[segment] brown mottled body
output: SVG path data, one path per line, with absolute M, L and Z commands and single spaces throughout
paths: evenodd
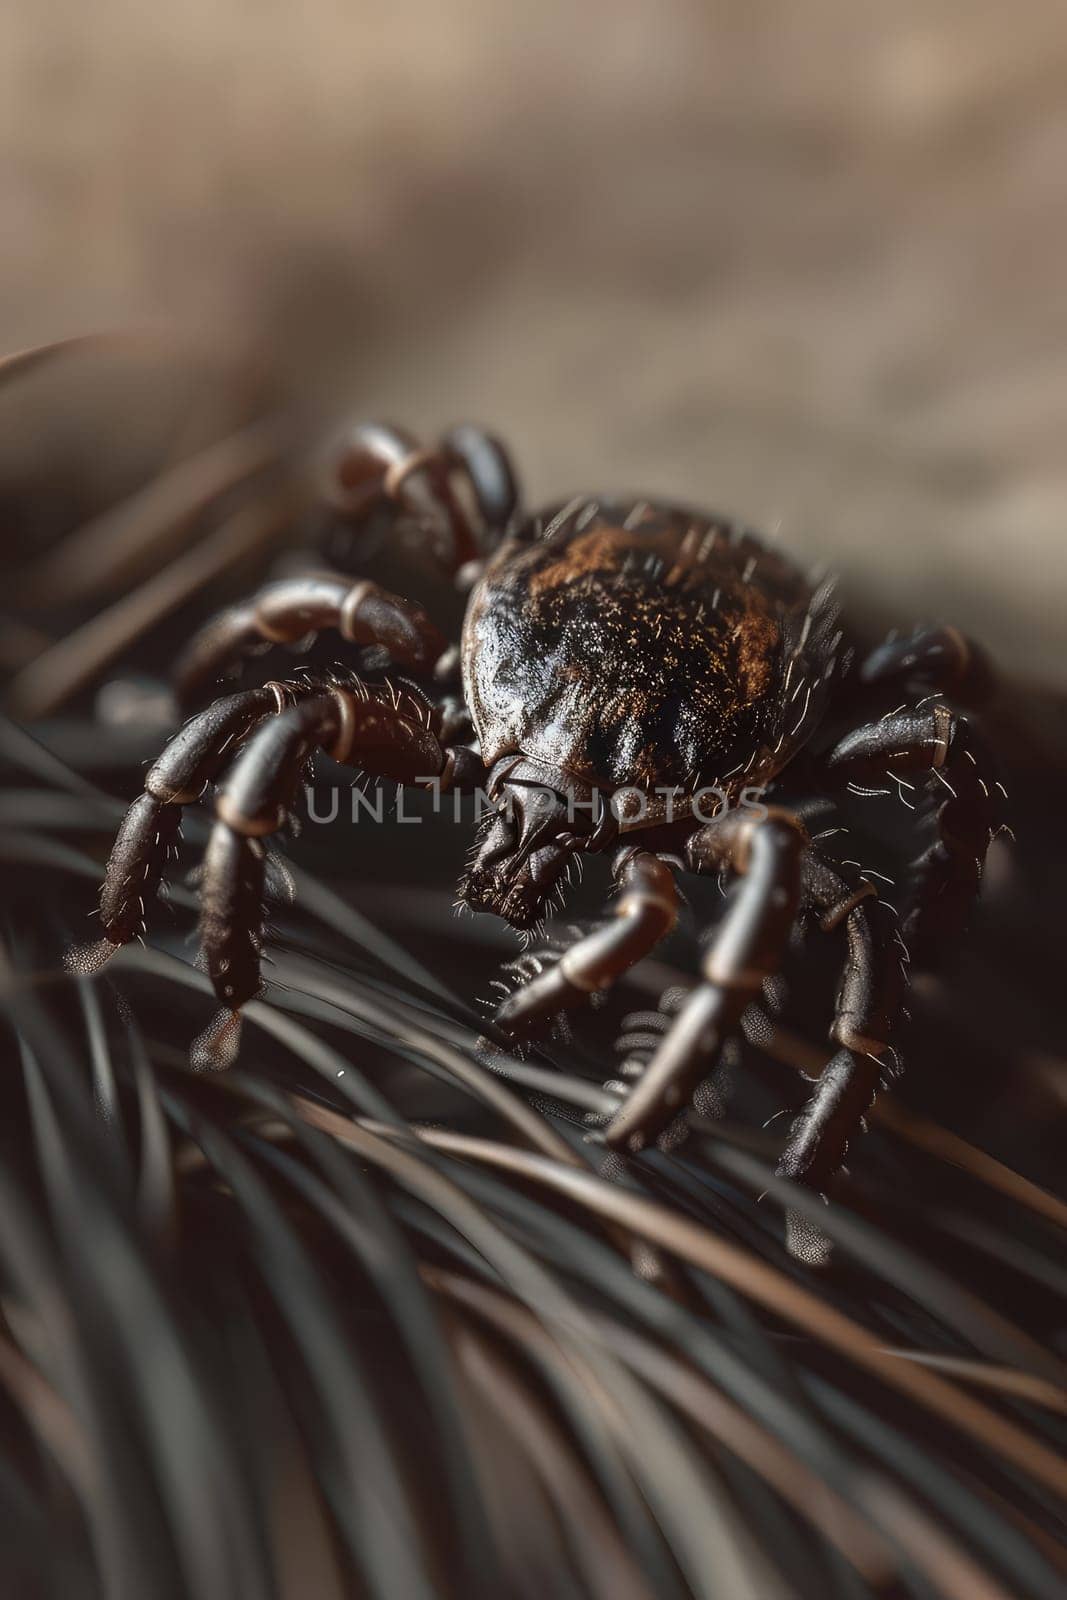
M 832 662 L 828 605 L 820 610 L 804 577 L 752 535 L 705 516 L 641 502 L 611 504 L 582 500 L 503 543 L 472 595 L 463 632 L 463 672 L 467 698 L 487 766 L 516 753 L 610 792 L 628 786 L 652 793 L 659 785 L 690 791 L 703 784 L 763 783 L 784 765 L 818 717 Z

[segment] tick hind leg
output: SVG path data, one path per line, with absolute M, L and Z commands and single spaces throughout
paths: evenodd
M 174 675 L 175 691 L 182 705 L 196 704 L 242 657 L 273 644 L 293 644 L 330 628 L 352 644 L 382 646 L 395 663 L 415 673 L 428 673 L 445 650 L 445 640 L 422 608 L 368 580 L 355 582 L 343 575 L 328 573 L 281 580 L 267 585 L 253 596 L 213 617 L 194 637 L 178 662 Z
M 614 878 L 620 896 L 614 904 L 614 920 L 584 937 L 566 950 L 560 960 L 515 991 L 497 1010 L 494 1021 L 510 1040 L 532 1035 L 556 1015 L 585 1003 L 592 995 L 611 986 L 628 969 L 649 954 L 652 948 L 671 931 L 677 918 L 678 896 L 673 873 L 668 865 L 650 852 L 631 846 L 620 851 L 614 861 Z
M 995 685 L 995 673 L 987 656 L 977 644 L 954 627 L 938 624 L 919 628 L 909 637 L 896 637 L 889 639 L 869 653 L 860 666 L 860 681 L 873 687 L 897 688 L 905 692 L 919 688 L 937 690 L 963 706 L 978 707 L 992 695 Z
M 435 549 L 440 565 L 466 582 L 472 581 L 517 511 L 520 495 L 510 459 L 498 440 L 471 425 L 455 428 L 432 447 L 424 448 L 407 432 L 378 424 L 361 424 L 349 433 L 331 459 L 322 492 L 340 515 L 355 523 L 383 505 L 397 517 L 420 524 Z M 368 580 L 356 581 L 344 574 L 324 573 L 277 581 L 211 619 L 190 643 L 175 671 L 175 689 L 182 705 L 196 705 L 242 657 L 275 644 L 293 644 L 330 628 L 350 643 L 382 646 L 396 664 L 418 675 L 430 672 L 445 651 L 445 641 L 421 608 Z
M 377 422 L 359 423 L 345 434 L 327 462 L 322 487 L 325 500 L 345 520 L 358 522 L 381 507 L 420 525 L 435 548 L 439 563 L 452 574 L 485 554 L 504 532 L 519 510 L 520 490 L 509 452 L 496 437 L 469 423 L 454 427 L 433 444 L 425 447 L 409 431 Z

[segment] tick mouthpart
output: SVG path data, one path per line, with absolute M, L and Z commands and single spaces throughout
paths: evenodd
M 499 807 L 488 828 L 460 894 L 470 908 L 494 913 L 517 929 L 528 929 L 543 917 L 545 903 L 576 849 L 582 848 L 583 839 L 575 831 L 582 826 L 566 793 L 545 780 L 557 776 L 548 768 L 539 768 L 534 782 L 525 773 L 515 778 L 517 762 L 512 758 L 496 767 L 490 789 Z M 520 771 L 530 764 L 519 762 Z
M 539 921 L 543 914 L 546 897 L 550 894 L 566 865 L 571 852 L 567 847 L 553 843 L 542 847 L 525 856 L 516 853 L 487 865 L 477 861 L 462 887 L 462 898 L 470 908 L 495 914 L 519 930 L 528 929 Z

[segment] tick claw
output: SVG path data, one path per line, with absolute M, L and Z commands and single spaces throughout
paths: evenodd
M 236 1058 L 240 1042 L 242 1020 L 240 1012 L 224 1009 L 218 1012 L 206 1029 L 195 1039 L 190 1049 L 190 1063 L 194 1071 L 198 1072 L 226 1070 Z
M 581 993 L 566 978 L 558 964 L 541 972 L 518 989 L 501 1004 L 495 1016 L 496 1025 L 512 1039 L 524 1037 L 541 1030 L 555 1015 L 571 1006 Z
M 92 977 L 102 969 L 120 947 L 105 938 L 98 941 L 75 946 L 67 950 L 63 958 L 63 965 L 68 973 L 77 977 Z
M 538 1024 L 545 1020 L 536 1004 L 536 996 L 533 1002 L 528 998 L 529 986 L 517 991 L 499 1006 L 494 1015 L 494 1024 L 509 1040 L 516 1041 L 527 1037 L 538 1029 Z

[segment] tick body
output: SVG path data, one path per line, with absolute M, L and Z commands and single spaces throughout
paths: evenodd
M 604 503 L 581 499 L 504 543 L 471 597 L 463 635 L 464 685 L 486 763 L 518 752 L 605 789 L 695 788 L 747 770 L 755 783 L 767 777 L 788 758 L 784 744 L 774 751 L 780 730 L 777 709 L 789 660 L 796 653 L 813 596 L 801 576 L 749 534 L 737 534 L 725 523 L 644 502 Z
M 863 654 L 839 622 L 831 584 L 812 584 L 791 561 L 749 532 L 714 517 L 646 501 L 580 497 L 535 516 L 524 514 L 507 451 L 480 429 L 458 427 L 428 448 L 397 429 L 368 424 L 351 430 L 334 464 L 338 504 L 353 521 L 382 516 L 414 526 L 470 591 L 460 645 L 449 645 L 422 609 L 368 581 L 335 572 L 274 583 L 211 621 L 193 641 L 176 675 L 180 696 L 203 702 L 244 654 L 332 629 L 350 646 L 372 646 L 394 669 L 369 679 L 351 668 L 286 675 L 212 701 L 178 732 L 149 772 L 112 851 L 101 901 L 104 954 L 141 931 L 144 904 L 157 892 L 181 807 L 212 791 L 216 815 L 201 886 L 203 958 L 224 1010 L 195 1048 L 200 1064 L 223 1065 L 235 1052 L 241 1006 L 259 991 L 266 839 L 285 823 L 315 750 L 386 781 L 489 792 L 497 803 L 460 891 L 468 906 L 528 929 L 539 922 L 577 855 L 608 853 L 617 893 L 612 916 L 514 992 L 496 1013 L 498 1036 L 527 1037 L 617 980 L 673 928 L 679 872 L 720 875 L 729 890 L 724 915 L 708 937 L 697 984 L 646 1067 L 629 1083 L 601 1136 L 626 1152 L 676 1128 L 687 1102 L 780 965 L 795 929 L 843 945 L 828 1065 L 784 1144 L 779 1171 L 826 1192 L 879 1085 L 898 1063 L 893 1045 L 904 991 L 903 953 L 928 961 L 957 940 L 977 892 L 988 843 L 1001 826 L 1001 795 L 973 723 L 961 714 L 992 682 L 982 654 L 951 627 L 929 626 Z M 831 854 L 806 827 L 814 805 L 831 814 L 845 792 L 879 792 L 905 789 L 914 824 L 894 908 L 880 902 L 873 876 Z M 725 803 L 709 818 L 696 801 L 710 786 Z

